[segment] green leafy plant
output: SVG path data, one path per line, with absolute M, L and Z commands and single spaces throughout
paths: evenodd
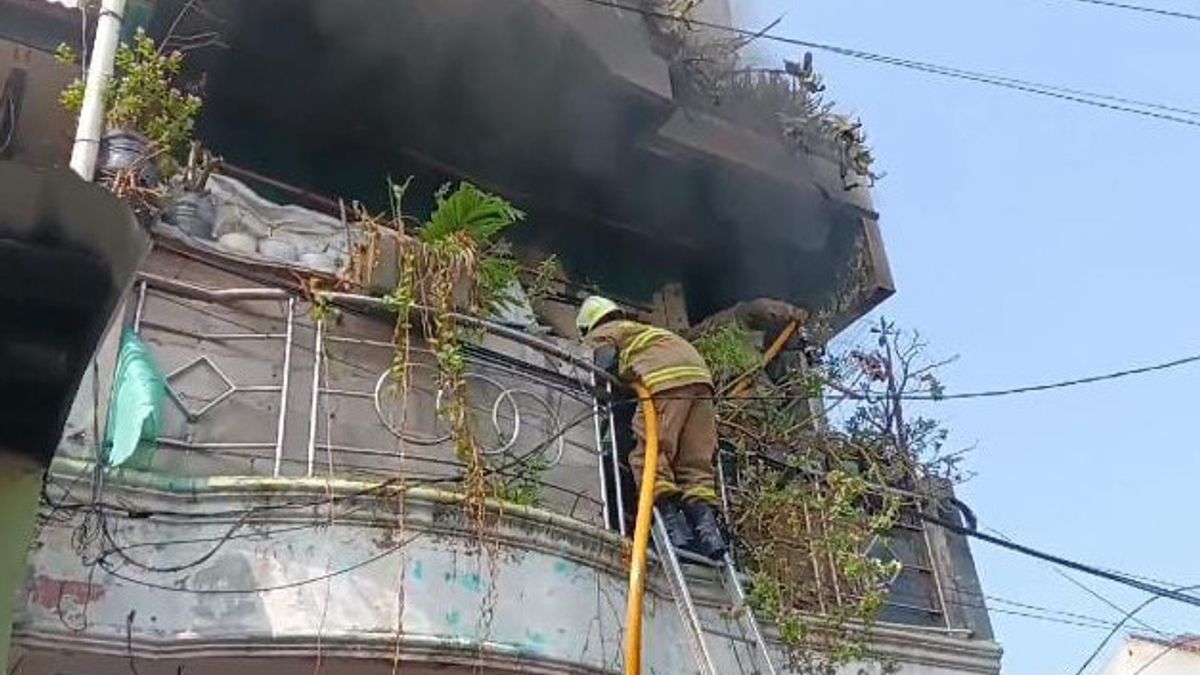
M 116 50 L 113 75 L 105 92 L 105 121 L 109 127 L 133 130 L 143 134 L 152 141 L 159 150 L 170 155 L 177 155 L 185 149 L 193 132 L 195 120 L 202 103 L 199 97 L 184 92 L 175 86 L 175 81 L 181 71 L 184 57 L 181 52 L 162 53 L 156 48 L 154 40 L 139 29 L 131 44 L 121 43 Z M 60 103 L 69 113 L 78 114 L 83 104 L 85 80 L 78 77 L 60 93 Z M 79 56 L 66 45 L 60 45 L 55 55 L 60 61 L 74 63 Z
M 503 198 L 483 191 L 468 182 L 461 182 L 453 192 L 449 183 L 443 185 L 435 195 L 436 207 L 429 220 L 420 230 L 421 241 L 433 244 L 446 241 L 452 237 L 465 235 L 478 245 L 492 242 L 500 233 L 524 219 L 524 213 L 514 207 Z
M 437 364 L 437 387 L 443 397 L 439 413 L 451 429 L 455 454 L 464 467 L 463 488 L 467 509 L 482 541 L 488 497 L 496 497 L 527 504 L 536 501 L 536 467 L 509 477 L 491 476 L 470 423 L 466 365 L 463 344 L 475 336 L 456 319 L 457 313 L 485 314 L 513 301 L 511 290 L 517 281 L 520 268 L 502 233 L 522 220 L 525 215 L 502 198 L 467 183 L 445 184 L 435 193 L 435 208 L 427 221 L 416 221 L 402 212 L 403 203 L 412 179 L 399 184 L 389 181 L 390 214 L 387 220 L 358 213 L 366 234 L 366 243 L 356 247 L 352 268 L 367 271 L 377 264 L 373 254 L 384 229 L 399 238 L 399 282 L 382 300 L 397 316 L 393 337 L 396 346 L 391 365 L 393 381 L 402 389 L 408 386 L 409 346 L 415 331 L 431 348 Z
M 889 586 L 901 570 L 901 562 L 890 553 L 890 541 L 898 523 L 920 506 L 919 485 L 929 475 L 944 475 L 959 457 L 942 451 L 947 432 L 934 420 L 907 414 L 902 404 L 909 395 L 941 390 L 934 371 L 947 361 L 928 363 L 921 358 L 924 343 L 883 321 L 872 334 L 872 343 L 854 347 L 812 366 L 801 356 L 775 364 L 770 375 L 754 379 L 752 391 L 743 398 L 734 396 L 718 400 L 718 421 L 723 445 L 733 456 L 730 520 L 741 558 L 752 578 L 750 601 L 756 612 L 776 626 L 793 670 L 808 675 L 832 675 L 848 663 L 872 660 L 867 647 L 870 631 L 886 602 Z M 710 363 L 718 382 L 729 382 L 760 362 L 743 328 L 732 322 L 709 327 L 695 344 Z M 839 397 L 833 405 L 823 409 L 825 390 Z
M 747 372 L 759 364 L 762 356 L 753 348 L 749 331 L 736 322 L 728 322 L 719 324 L 706 332 L 692 342 L 708 364 L 714 377 L 720 382 L 727 382 Z

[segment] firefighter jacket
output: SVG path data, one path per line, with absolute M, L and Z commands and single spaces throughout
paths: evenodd
M 587 339 L 594 347 L 607 344 L 616 348 L 618 355 L 618 376 L 628 381 L 639 381 L 654 394 L 677 387 L 694 384 L 713 386 L 711 373 L 702 356 L 688 341 L 668 330 L 627 320 L 619 320 L 603 324 L 592 330 Z

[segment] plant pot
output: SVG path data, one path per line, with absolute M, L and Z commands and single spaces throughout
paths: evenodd
M 154 187 L 159 183 L 160 177 L 157 165 L 152 156 L 153 150 L 153 142 L 143 135 L 135 131 L 123 129 L 111 129 L 106 132 L 101 141 L 97 163 L 98 170 L 109 177 L 125 170 L 134 172 L 140 187 Z
M 210 194 L 206 192 L 202 193 L 185 191 L 177 194 L 167 208 L 164 218 L 169 223 L 177 227 L 188 235 L 207 240 L 212 240 L 216 217 L 216 207 Z

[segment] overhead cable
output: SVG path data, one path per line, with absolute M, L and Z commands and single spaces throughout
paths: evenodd
M 581 2 L 640 14 L 644 16 L 706 28 L 745 38 L 760 39 L 829 53 L 868 62 L 879 63 L 954 79 L 969 81 L 1104 109 L 1147 117 L 1190 126 L 1200 126 L 1200 111 L 1153 102 L 1071 88 L 946 66 L 793 37 L 746 29 L 694 18 L 681 16 L 615 0 L 575 0 Z
M 1164 17 L 1196 21 L 1200 21 L 1200 15 L 1148 6 L 1127 3 L 1110 0 L 1059 0 L 1110 8 L 1154 15 Z
M 1035 549 L 1031 547 L 988 534 L 921 512 L 920 517 L 927 522 L 944 528 L 959 535 L 966 536 L 1030 557 L 1117 583 L 1149 593 L 1157 598 L 1169 599 L 1200 608 L 1200 598 L 1187 592 L 1197 587 L 1169 588 L 1142 581 L 1124 573 L 1110 571 Z M 1140 607 L 1129 614 L 1140 611 Z
M 1109 631 L 1076 671 L 1076 675 L 1082 675 L 1103 650 L 1120 629 L 1142 611 L 1163 596 L 1153 594 L 1141 603 L 1127 612 L 1121 620 L 1115 625 Z M 1192 584 L 1194 585 L 1176 587 L 1175 591 L 1184 592 L 1200 589 L 1200 584 Z
M 1200 362 L 1200 355 L 1194 355 L 1146 366 L 1067 380 L 1002 389 L 938 395 L 928 394 L 905 394 L 902 398 L 921 400 L 940 400 L 996 397 L 1044 391 L 1100 382 L 1169 369 Z

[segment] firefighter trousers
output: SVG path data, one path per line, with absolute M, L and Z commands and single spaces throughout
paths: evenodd
M 658 463 L 654 489 L 656 498 L 677 494 L 687 500 L 700 500 L 716 505 L 720 503 L 716 493 L 713 461 L 717 446 L 717 436 L 714 394 L 712 387 L 705 384 L 691 384 L 664 390 L 653 395 L 658 421 Z M 640 405 L 633 421 L 633 428 L 638 446 L 630 453 L 629 462 L 640 489 L 645 461 L 645 424 Z

